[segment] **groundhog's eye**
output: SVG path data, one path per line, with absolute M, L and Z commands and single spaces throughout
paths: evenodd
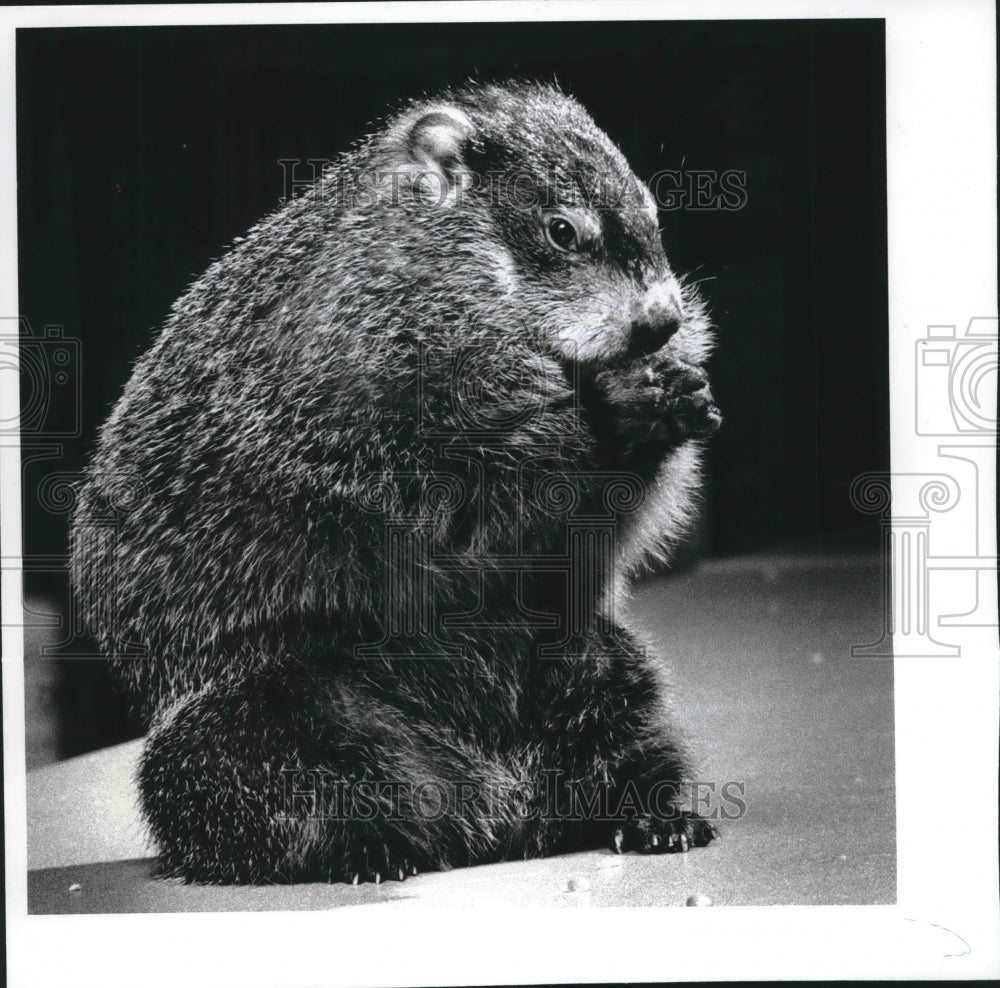
M 579 242 L 577 232 L 573 224 L 563 217 L 553 217 L 546 225 L 546 234 L 549 241 L 556 248 L 563 251 L 573 251 L 579 249 Z

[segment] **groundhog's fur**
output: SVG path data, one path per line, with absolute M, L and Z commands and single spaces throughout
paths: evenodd
M 668 799 L 687 774 L 670 720 L 661 662 L 616 619 L 625 580 L 649 554 L 661 557 L 684 530 L 697 481 L 699 442 L 720 423 L 702 368 L 710 347 L 709 323 L 694 292 L 674 278 L 662 251 L 654 202 L 618 150 L 578 103 L 547 85 L 474 85 L 411 105 L 339 161 L 315 186 L 252 228 L 180 298 L 105 426 L 77 504 L 73 574 L 86 616 L 109 653 L 141 645 L 145 657 L 117 661 L 152 719 L 139 774 L 142 806 L 165 872 L 198 881 L 378 880 L 430 869 L 589 847 L 676 851 L 712 839 L 712 828 Z

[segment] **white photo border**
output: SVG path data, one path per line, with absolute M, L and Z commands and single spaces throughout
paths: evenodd
M 891 906 L 558 910 L 407 911 L 387 930 L 382 909 L 377 930 L 362 907 L 327 913 L 185 914 L 27 916 L 26 910 L 25 764 L 20 571 L 19 449 L 1 448 L 2 575 L 7 959 L 10 985 L 171 985 L 203 981 L 218 986 L 489 984 L 713 980 L 996 978 L 1000 973 L 997 843 L 997 741 L 1000 706 L 997 629 L 986 625 L 948 628 L 962 654 L 900 656 L 895 664 L 898 904 Z M 928 327 L 953 327 L 958 340 L 975 319 L 997 319 L 995 12 L 989 0 L 880 0 L 827 3 L 810 0 L 732 0 L 595 3 L 545 3 L 248 4 L 5 8 L 0 13 L 4 153 L 0 157 L 0 275 L 3 314 L 17 314 L 15 127 L 15 32 L 18 27 L 183 24 L 685 19 L 884 18 L 886 22 L 891 458 L 894 493 L 905 497 L 915 478 L 950 472 L 946 447 L 966 444 L 920 428 L 914 410 L 921 399 L 918 341 L 928 338 Z M 932 556 L 948 560 L 996 558 L 996 529 L 981 531 L 971 554 L 962 527 L 938 521 L 931 511 Z M 957 564 L 933 575 L 933 605 L 938 616 L 967 613 L 969 578 Z M 980 519 L 996 519 L 995 449 L 976 453 Z M 996 565 L 976 570 L 983 606 L 996 614 Z M 17 415 L 17 394 L 0 392 L 0 415 Z

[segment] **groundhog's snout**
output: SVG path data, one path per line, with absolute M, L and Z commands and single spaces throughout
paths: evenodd
M 630 355 L 639 356 L 655 352 L 667 343 L 681 325 L 684 315 L 680 286 L 674 277 L 654 283 L 637 301 L 633 310 L 628 348 Z

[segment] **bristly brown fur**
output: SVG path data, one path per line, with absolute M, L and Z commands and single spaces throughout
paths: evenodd
M 102 430 L 74 518 L 73 573 L 85 616 L 109 654 L 139 644 L 146 658 L 117 663 L 152 720 L 139 778 L 145 815 L 167 873 L 203 882 L 363 880 L 607 842 L 648 850 L 708 842 L 713 831 L 698 819 L 569 820 L 524 809 L 541 778 L 560 778 L 559 786 L 681 785 L 687 769 L 667 716 L 667 689 L 659 660 L 616 620 L 628 578 L 649 556 L 662 559 L 687 526 L 698 482 L 698 447 L 720 422 L 702 369 L 712 344 L 708 318 L 694 291 L 673 275 L 662 253 L 653 201 L 617 149 L 578 103 L 550 86 L 511 83 L 470 86 L 410 104 L 342 158 L 308 191 L 264 219 L 207 270 L 178 301 Z M 317 777 L 341 783 L 392 783 L 395 803 L 378 794 L 371 818 L 316 813 L 315 801 L 289 799 L 289 783 L 313 793 Z M 497 798 L 429 817 L 413 792 L 423 784 L 459 785 Z M 613 558 L 572 554 L 585 533 L 614 546 Z M 570 249 L 553 240 L 558 217 L 578 235 Z

